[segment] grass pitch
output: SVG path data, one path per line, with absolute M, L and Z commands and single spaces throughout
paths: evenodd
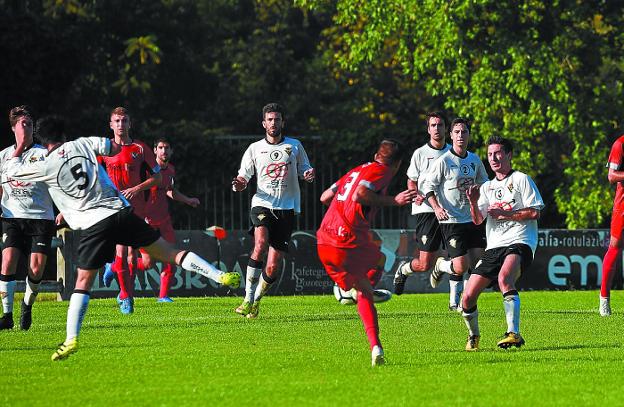
M 528 343 L 520 349 L 500 350 L 494 345 L 506 328 L 500 293 L 484 293 L 480 299 L 481 349 L 473 354 L 463 351 L 467 332 L 460 315 L 447 310 L 448 295 L 436 294 L 403 295 L 378 306 L 381 334 L 388 365 L 371 369 L 368 345 L 355 306 L 342 306 L 331 296 L 265 297 L 257 320 L 248 320 L 233 313 L 241 298 L 178 298 L 173 304 L 157 304 L 154 299 L 138 299 L 134 316 L 121 316 L 113 299 L 91 301 L 80 338 L 80 350 L 64 362 L 49 361 L 56 344 L 64 339 L 67 303 L 39 301 L 33 309 L 33 326 L 29 332 L 0 331 L 0 402 L 9 406 L 132 405 L 199 405 L 266 406 L 451 405 L 463 406 L 516 405 L 619 405 L 624 374 L 623 323 L 624 293 L 612 292 L 613 316 L 603 319 L 597 314 L 598 292 L 522 292 L 521 332 Z M 14 313 L 18 324 L 19 306 L 16 302 Z

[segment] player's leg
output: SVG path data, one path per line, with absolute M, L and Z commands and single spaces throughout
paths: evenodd
M 245 316 L 251 311 L 251 307 L 254 301 L 254 296 L 264 268 L 264 264 L 263 260 L 267 253 L 269 246 L 269 234 L 268 227 L 263 224 L 259 224 L 253 227 L 254 245 L 252 252 L 250 255 L 246 270 L 245 295 L 242 304 L 235 309 L 236 313 Z M 252 209 L 252 219 L 254 218 Z
M 21 304 L 20 321 L 20 328 L 23 330 L 28 330 L 32 323 L 32 307 L 38 294 L 40 284 L 43 278 L 43 275 L 47 259 L 47 255 L 44 253 L 31 253 L 28 273 L 26 279 L 26 286 L 23 300 Z
M 171 263 L 163 263 L 163 267 L 160 274 L 160 281 L 159 302 L 170 302 L 172 301 L 169 296 L 169 291 L 174 273 L 176 267 Z M 175 245 L 175 232 L 170 219 L 160 224 L 158 227 L 162 237 L 167 241 L 174 245 Z
M 112 268 L 113 272 L 117 274 L 117 278 L 120 290 L 118 299 L 123 300 L 131 297 L 132 287 L 132 283 L 133 283 L 130 279 L 130 274 L 127 261 L 127 252 L 128 254 L 127 246 L 121 245 L 116 245 L 116 253 Z
M 267 256 L 267 264 L 265 269 L 261 274 L 254 295 L 253 303 L 247 316 L 249 318 L 255 318 L 258 316 L 259 312 L 260 301 L 279 278 L 282 267 L 282 259 L 284 258 L 285 252 L 276 249 L 270 245 Z
M 520 298 L 515 284 L 521 273 L 522 257 L 520 253 L 511 253 L 505 256 L 498 278 L 498 282 L 503 298 L 503 304 L 505 312 L 507 327 L 504 337 L 497 345 L 502 348 L 507 348 L 513 346 L 519 347 L 523 345 L 525 341 L 520 334 Z
M 599 312 L 601 316 L 611 316 L 610 297 L 610 292 L 616 269 L 616 263 L 618 256 L 622 249 L 622 243 L 621 239 L 624 226 L 624 213 L 618 210 L 614 210 L 612 215 L 611 226 L 611 232 L 609 246 L 604 256 L 603 261 L 599 305 Z
M 65 359 L 78 350 L 78 336 L 87 310 L 90 297 L 90 290 L 97 273 L 97 269 L 85 269 L 77 268 L 77 278 L 75 288 L 70 298 L 67 316 L 66 329 L 66 339 L 51 356 L 52 360 L 56 361 Z
M 14 297 L 16 286 L 16 273 L 17 263 L 22 251 L 15 247 L 7 247 L 5 239 L 5 247 L 2 251 L 2 270 L 0 276 L 0 295 L 2 298 L 3 314 L 0 320 L 0 330 L 8 329 L 12 329 L 14 325 L 13 316 L 13 309 Z
M 466 285 L 466 289 L 461 300 L 462 316 L 468 331 L 468 339 L 466 345 L 466 351 L 473 351 L 478 350 L 479 346 L 480 332 L 478 320 L 478 312 L 477 303 L 480 293 L 489 286 L 492 280 L 484 276 L 476 274 L 471 274 Z

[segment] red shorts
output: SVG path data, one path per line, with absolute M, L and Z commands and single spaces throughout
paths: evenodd
M 173 229 L 171 218 L 168 218 L 164 220 L 157 222 L 149 221 L 149 219 L 147 223 L 154 228 L 160 231 L 161 236 L 167 241 L 174 244 L 176 243 L 174 227 Z
M 324 266 L 326 271 L 330 278 L 344 290 L 352 289 L 356 281 L 366 278 L 374 285 L 375 281 L 371 281 L 375 273 L 369 273 L 369 271 L 377 271 L 377 264 L 381 255 L 378 247 L 373 244 L 366 247 L 360 247 L 351 249 L 347 248 L 336 248 L 332 246 L 319 244 L 317 247 L 319 257 Z
M 618 208 L 614 208 L 612 215 L 610 232 L 611 236 L 619 240 L 621 239 L 624 226 L 624 210 Z

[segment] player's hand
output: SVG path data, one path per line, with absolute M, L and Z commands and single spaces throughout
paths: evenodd
M 419 193 L 418 193 L 414 199 L 413 202 L 417 205 L 421 205 L 425 200 L 425 196 Z
M 233 191 L 238 192 L 242 191 L 243 190 L 247 187 L 247 180 L 240 176 L 238 176 L 232 180 L 232 187 Z
M 132 187 L 121 191 L 122 195 L 127 199 L 130 200 L 134 198 L 138 193 L 139 192 L 138 188 L 134 187 Z
M 477 202 L 480 196 L 480 186 L 476 184 L 472 184 L 467 190 L 466 188 L 466 195 L 470 202 Z
M 438 205 L 439 206 L 437 206 L 433 208 L 437 219 L 441 221 L 444 220 L 448 220 L 449 218 L 448 212 L 442 207 Z
M 200 201 L 198 198 L 192 197 L 194 198 L 189 198 L 189 201 L 186 203 L 190 206 L 194 208 L 198 207 L 200 203 Z
M 402 206 L 408 204 L 412 202 L 417 198 L 418 192 L 415 190 L 408 189 L 401 192 L 394 197 L 394 201 L 398 204 L 396 205 Z
M 504 210 L 499 207 L 490 206 L 487 211 L 488 215 L 492 218 L 497 220 L 501 220 L 510 219 L 511 215 L 511 211 Z
M 61 225 L 64 221 L 64 217 L 61 212 L 56 216 L 55 221 L 55 225 Z
M 310 168 L 310 169 L 306 171 L 303 173 L 303 177 L 305 181 L 310 183 L 314 181 L 315 177 L 315 172 L 314 168 Z

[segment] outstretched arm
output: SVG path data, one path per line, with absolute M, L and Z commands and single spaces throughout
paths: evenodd
M 370 189 L 363 185 L 358 185 L 355 192 L 352 197 L 354 201 L 367 206 L 402 206 L 412 202 L 417 197 L 417 192 L 413 190 L 405 190 L 394 196 L 388 196 L 380 194 Z
M 188 196 L 179 191 L 176 187 L 172 189 L 167 191 L 167 195 L 170 199 L 181 202 L 194 208 L 196 208 L 200 204 L 200 200 L 197 198 Z

